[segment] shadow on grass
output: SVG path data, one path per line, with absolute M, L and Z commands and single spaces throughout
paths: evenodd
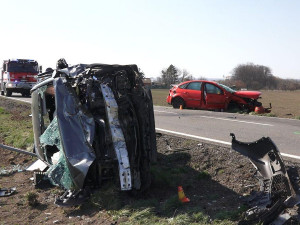
M 194 224 L 205 224 L 209 223 L 218 224 L 231 224 L 240 219 L 241 215 L 247 208 L 243 203 L 241 198 L 238 194 L 222 185 L 212 179 L 207 171 L 197 171 L 189 166 L 190 156 L 188 153 L 180 152 L 166 155 L 162 154 L 158 154 L 158 162 L 150 168 L 153 177 L 150 189 L 141 196 L 137 197 L 127 192 L 121 192 L 115 183 L 109 182 L 103 185 L 101 189 L 92 194 L 88 201 L 75 209 L 69 210 L 66 212 L 68 216 L 85 215 L 92 216 L 99 213 L 100 210 L 105 210 L 113 220 L 123 224 Z M 192 201 L 183 204 L 178 199 L 177 186 L 183 186 L 185 194 Z

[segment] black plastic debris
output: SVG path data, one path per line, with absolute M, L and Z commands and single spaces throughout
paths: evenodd
M 264 137 L 254 142 L 248 143 L 237 141 L 234 134 L 231 133 L 232 139 L 232 149 L 248 157 L 257 170 L 256 175 L 260 184 L 260 188 L 259 192 L 255 192 L 247 201 L 251 208 L 246 213 L 245 221 L 244 221 L 239 224 L 254 224 L 258 223 L 263 224 L 268 224 L 281 225 L 293 219 L 297 221 L 298 213 L 298 206 L 300 198 L 296 193 L 292 186 L 283 161 L 279 151 L 276 146 L 270 138 Z
M 16 187 L 12 187 L 14 188 L 0 188 L 0 197 L 6 197 L 11 195 L 16 191 Z

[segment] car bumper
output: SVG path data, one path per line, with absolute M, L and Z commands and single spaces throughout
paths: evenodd
M 24 90 L 24 89 L 29 90 L 36 84 L 31 82 L 30 83 L 26 82 L 27 83 L 23 82 L 10 82 L 6 84 L 6 89 L 10 90 L 14 92 L 16 92 Z

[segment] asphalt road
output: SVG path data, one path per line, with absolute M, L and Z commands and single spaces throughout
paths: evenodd
M 192 138 L 205 142 L 211 142 L 223 145 L 231 145 L 231 140 L 230 133 L 235 133 L 237 140 L 248 142 L 256 141 L 262 137 L 270 137 L 284 156 L 300 159 L 300 120 L 256 116 L 219 112 L 215 112 L 200 110 L 185 110 L 174 109 L 170 107 L 154 106 L 156 128 L 159 132 Z M 15 93 L 12 97 L 18 100 L 31 103 L 31 98 L 22 97 Z

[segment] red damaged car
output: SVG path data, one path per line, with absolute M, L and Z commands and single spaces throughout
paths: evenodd
M 257 91 L 236 91 L 222 84 L 216 82 L 203 80 L 194 80 L 192 81 L 187 81 L 174 86 L 170 89 L 169 94 L 167 98 L 167 102 L 175 108 L 179 108 L 181 106 L 184 108 L 193 108 L 211 110 L 217 110 L 226 111 L 232 109 L 238 108 L 242 110 L 246 110 L 249 112 L 254 111 L 258 113 L 262 113 L 269 112 L 271 107 L 266 109 L 262 107 L 262 103 L 257 101 L 258 98 L 260 98 L 261 92 Z

